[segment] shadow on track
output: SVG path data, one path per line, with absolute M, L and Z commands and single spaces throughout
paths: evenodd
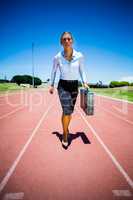
M 84 132 L 76 132 L 75 134 L 69 133 L 68 138 L 68 146 L 70 146 L 73 140 L 78 139 L 76 138 L 81 138 L 84 144 L 91 144 L 91 143 Z M 62 141 L 62 137 L 64 135 L 56 131 L 51 133 L 54 134 L 55 134 L 60 141 L 61 143 Z

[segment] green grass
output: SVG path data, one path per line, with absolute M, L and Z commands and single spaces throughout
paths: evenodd
M 3 93 L 1 92 L 11 91 L 20 90 L 21 88 L 21 87 L 14 83 L 0 83 L 0 92 Z
M 121 99 L 129 101 L 132 101 L 133 103 L 133 86 L 128 86 L 130 87 L 113 88 L 105 88 L 107 89 L 103 88 L 98 88 L 92 89 L 91 87 L 91 90 L 97 94 L 99 94 L 112 97 L 115 98 Z
M 113 88 L 91 88 L 90 90 L 96 93 L 97 94 L 108 96 L 115 98 L 126 100 L 133 102 L 133 86 L 128 86 L 130 87 Z M 21 89 L 23 88 L 14 83 L 0 83 L 0 93 L 3 93 L 8 91 L 9 92 L 16 91 Z

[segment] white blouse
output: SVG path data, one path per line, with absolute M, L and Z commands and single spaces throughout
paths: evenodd
M 77 51 L 73 49 L 73 52 L 72 59 L 73 60 L 69 61 L 64 58 L 64 51 L 58 53 L 54 58 L 53 62 L 53 66 L 51 74 L 51 86 L 54 86 L 56 74 L 58 67 L 60 71 L 60 79 L 67 80 L 79 80 L 79 74 L 83 83 L 87 82 L 85 72 L 84 73 L 83 57 L 82 53 L 78 52 Z

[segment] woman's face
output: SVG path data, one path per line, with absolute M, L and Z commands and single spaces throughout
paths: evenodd
M 62 44 L 64 48 L 68 48 L 72 47 L 73 40 L 72 39 L 70 34 L 69 33 L 65 33 L 62 38 Z

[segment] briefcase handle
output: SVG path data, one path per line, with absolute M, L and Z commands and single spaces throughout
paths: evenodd
M 90 92 L 90 88 L 89 87 L 87 88 L 83 86 L 80 88 L 83 89 L 87 91 L 88 92 Z

